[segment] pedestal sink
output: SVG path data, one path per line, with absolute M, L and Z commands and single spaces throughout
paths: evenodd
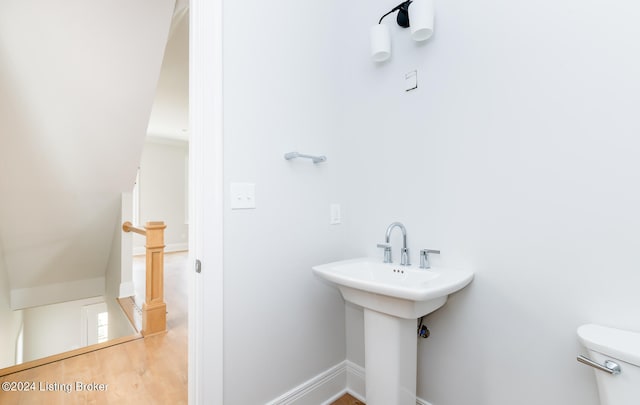
M 402 266 L 391 263 L 382 263 L 379 259 L 361 258 L 313 266 L 313 272 L 318 276 L 329 281 L 337 286 L 345 300 L 364 307 L 366 390 L 366 405 L 416 405 L 417 335 L 416 319 L 434 311 L 444 305 L 449 295 L 465 287 L 473 278 L 473 272 L 442 268 L 420 269 L 414 266 Z

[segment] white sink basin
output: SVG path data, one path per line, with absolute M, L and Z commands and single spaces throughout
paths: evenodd
M 473 278 L 473 272 L 435 267 L 428 269 L 421 269 L 416 266 L 401 266 L 397 264 L 383 264 L 380 259 L 366 258 L 359 258 L 320 265 L 312 267 L 313 271 L 316 275 L 337 285 L 345 300 L 369 309 L 406 319 L 415 319 L 432 312 L 445 304 L 448 295 L 465 287 Z
M 436 310 L 446 302 L 448 295 L 465 287 L 473 278 L 473 272 L 442 268 L 421 269 L 416 266 L 404 266 L 382 263 L 380 259 L 362 258 L 330 263 L 312 267 L 314 274 L 335 284 L 341 292 L 345 300 L 363 307 L 365 340 L 365 367 L 366 403 L 370 405 L 416 405 L 417 347 L 416 319 Z

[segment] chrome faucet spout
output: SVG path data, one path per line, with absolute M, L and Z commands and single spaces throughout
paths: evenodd
M 406 242 L 407 234 L 405 226 L 402 223 L 398 222 L 392 222 L 388 227 L 386 231 L 385 238 L 385 242 L 388 243 L 390 242 L 390 236 L 392 231 L 395 227 L 399 227 L 401 230 L 403 237 L 403 247 L 406 248 L 407 246 Z
M 402 223 L 398 222 L 392 222 L 388 227 L 385 234 L 385 242 L 387 246 L 389 246 L 391 233 L 393 229 L 397 227 L 401 230 L 403 238 L 403 246 L 401 250 L 401 260 L 400 264 L 406 266 L 410 265 L 409 251 L 407 247 L 407 232 L 405 227 Z M 385 263 L 390 263 L 391 259 L 390 246 L 387 252 L 385 248 Z

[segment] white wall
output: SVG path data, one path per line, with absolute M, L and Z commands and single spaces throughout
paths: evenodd
M 114 230 L 109 259 L 105 275 L 105 295 L 104 299 L 109 313 L 108 340 L 130 335 L 136 333 L 127 317 L 118 303 L 116 299 L 135 295 L 133 280 L 132 232 L 123 232 L 121 223 L 132 220 L 132 193 L 122 193 L 121 201 L 120 218 Z
M 131 192 L 122 193 L 119 221 L 116 222 L 112 240 L 110 253 L 105 276 L 105 295 L 112 298 L 119 298 L 133 296 L 135 292 L 133 282 L 133 259 L 132 255 L 133 245 L 133 233 L 122 231 L 122 223 L 129 221 L 132 222 L 132 210 L 133 198 Z
M 0 368 L 8 367 L 15 364 L 16 352 L 16 342 L 22 322 L 22 311 L 12 311 L 10 305 L 9 284 L 4 261 L 3 253 L 0 249 L 0 342 Z
M 188 147 L 187 142 L 172 140 L 152 139 L 148 138 L 144 147 L 140 164 L 139 191 L 140 223 L 141 227 L 148 221 L 164 221 L 167 226 L 165 230 L 165 242 L 168 250 L 186 250 L 188 243 L 188 230 L 186 210 L 186 191 Z M 134 253 L 139 254 L 144 253 L 145 238 L 134 234 Z
M 451 297 L 446 305 L 426 319 L 433 336 L 418 343 L 418 395 L 434 405 L 580 404 L 596 405 L 598 401 L 592 370 L 577 363 L 574 356 L 582 351 L 575 337 L 576 326 L 590 321 L 640 331 L 637 252 L 640 241 L 639 137 L 640 60 L 637 56 L 640 6 L 620 0 L 607 2 L 551 1 L 532 2 L 491 0 L 483 2 L 456 0 L 438 2 L 435 36 L 424 45 L 414 43 L 406 30 L 392 28 L 393 54 L 389 62 L 378 66 L 368 58 L 368 29 L 392 4 L 379 0 L 358 0 L 343 4 L 343 18 L 351 22 L 334 57 L 343 67 L 339 79 L 345 85 L 340 154 L 331 164 L 339 164 L 344 178 L 347 257 L 365 254 L 382 256 L 374 244 L 382 240 L 386 226 L 394 220 L 406 224 L 414 263 L 420 248 L 442 249 L 440 264 L 472 268 L 477 276 L 470 286 Z M 349 341 L 348 358 L 362 365 L 362 346 L 354 337 L 362 334 L 360 311 L 348 310 L 347 319 Z M 404 73 L 418 67 L 419 89 L 408 94 L 403 91 Z M 394 252 L 398 258 L 399 240 L 394 241 Z
M 105 301 L 101 296 L 92 298 L 30 308 L 23 310 L 24 326 L 24 362 L 29 361 L 75 349 L 81 347 L 81 311 L 83 306 L 99 303 Z
M 134 335 L 136 332 L 120 306 L 116 300 L 107 296 L 105 301 L 109 315 L 108 338 L 110 340 L 132 335 Z
M 612 2 L 544 1 L 437 2 L 436 35 L 424 45 L 411 42 L 408 32 L 393 26 L 393 58 L 382 66 L 372 63 L 368 54 L 368 30 L 391 5 L 379 0 L 358 0 L 340 5 L 268 3 L 225 3 L 225 181 L 256 182 L 258 209 L 249 211 L 225 211 L 225 380 L 225 403 L 264 403 L 341 360 L 347 343 L 347 358 L 363 366 L 361 311 L 347 307 L 345 334 L 341 324 L 343 303 L 336 290 L 319 283 L 310 275 L 309 266 L 339 258 L 382 254 L 375 248 L 389 223 L 399 220 L 407 225 L 414 263 L 420 248 L 442 249 L 436 263 L 475 270 L 476 280 L 426 320 L 433 335 L 418 344 L 418 395 L 434 405 L 598 404 L 593 372 L 574 360 L 582 350 L 575 337 L 576 326 L 590 321 L 640 331 L 638 283 L 640 274 L 635 263 L 640 226 L 638 176 L 640 171 L 637 110 L 640 100 L 639 60 L 636 55 L 640 6 L 618 0 Z M 294 150 L 327 154 L 329 161 L 317 168 L 307 162 L 283 162 L 282 153 Z M 329 202 L 343 203 L 343 224 L 337 227 L 326 226 Z M 404 74 L 418 68 L 419 90 L 404 92 Z M 397 259 L 399 240 L 393 240 Z
M 23 310 L 24 326 L 24 362 L 29 361 L 75 349 L 83 346 L 82 339 L 82 331 L 86 326 L 83 320 L 82 311 L 84 306 L 101 303 L 105 303 L 109 314 L 108 338 L 112 339 L 135 333 L 115 299 L 102 297 L 94 297 L 92 298 L 30 308 Z
M 256 210 L 233 211 L 226 205 L 224 215 L 224 404 L 257 404 L 267 402 L 345 359 L 344 307 L 337 290 L 322 283 L 312 275 L 311 266 L 339 258 L 344 239 L 344 227 L 329 225 L 329 207 L 331 202 L 340 202 L 337 187 L 340 174 L 335 167 L 335 152 L 340 145 L 335 123 L 337 99 L 340 95 L 333 71 L 339 67 L 335 64 L 331 26 L 338 7 L 324 2 L 294 2 L 278 0 L 271 2 L 249 0 L 249 2 L 225 2 L 224 25 L 225 164 L 224 173 L 227 197 L 230 182 L 256 183 Z M 283 154 L 295 151 L 328 155 L 327 163 L 314 165 L 309 161 L 284 161 Z
M 129 238 L 130 245 L 132 240 L 131 233 L 125 233 L 122 229 L 121 212 L 114 226 L 112 233 L 112 240 L 110 246 L 110 251 L 105 274 L 105 295 L 113 297 L 119 297 L 119 292 L 122 279 L 122 245 L 124 234 Z

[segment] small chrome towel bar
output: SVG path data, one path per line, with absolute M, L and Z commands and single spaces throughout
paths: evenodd
M 322 155 L 323 156 L 316 156 L 312 155 L 302 154 L 298 152 L 290 152 L 283 155 L 286 160 L 296 159 L 294 158 L 307 158 L 312 160 L 314 164 L 324 162 L 327 160 L 326 156 Z
M 601 371 L 603 371 L 609 374 L 616 375 L 621 373 L 621 369 L 618 364 L 610 360 L 606 360 L 603 365 L 592 360 L 582 355 L 577 356 L 577 361 L 595 368 Z

